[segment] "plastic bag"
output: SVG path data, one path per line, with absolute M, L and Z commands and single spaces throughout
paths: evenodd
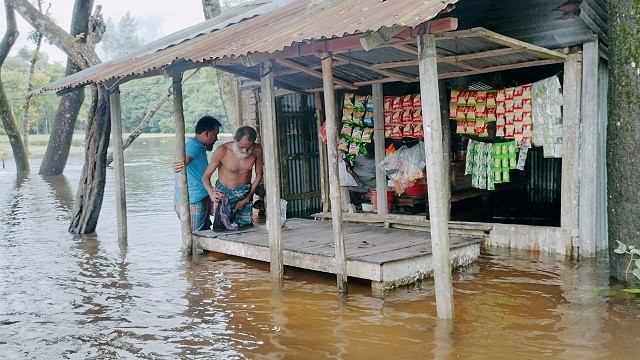
M 339 169 L 339 178 L 340 186 L 358 186 L 357 182 L 353 177 L 347 170 L 347 165 L 344 159 L 345 158 L 340 158 L 338 165 Z
M 425 170 L 426 162 L 424 146 L 424 142 L 420 142 L 412 147 L 403 146 L 395 152 L 389 153 L 378 165 L 387 175 L 394 185 L 395 192 L 400 195 L 405 192 L 406 188 L 410 187 L 417 181 L 425 178 Z

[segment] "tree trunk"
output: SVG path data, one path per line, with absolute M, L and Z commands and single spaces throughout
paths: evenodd
M 66 164 L 72 143 L 73 134 L 79 112 L 84 100 L 84 87 L 70 91 L 61 97 L 46 151 L 39 170 L 39 174 L 44 176 L 57 175 L 62 174 Z M 79 0 L 75 2 L 70 34 L 74 38 L 80 34 L 87 34 L 89 21 L 93 5 L 93 1 L 83 1 Z M 81 67 L 77 65 L 71 58 L 68 58 L 65 76 L 68 76 L 81 70 Z
M 0 75 L 0 114 L 7 135 L 12 148 L 17 171 L 29 171 L 29 166 L 27 153 L 5 92 L 1 77 Z M 5 0 L 5 6 L 7 26 L 7 30 L 0 44 L 0 68 L 4 64 L 9 52 L 16 40 L 18 34 L 14 11 L 9 4 Z
M 172 94 L 172 87 L 170 86 L 166 94 L 156 102 L 154 106 L 149 110 L 143 119 L 129 136 L 126 140 L 123 145 L 123 150 L 127 148 L 132 144 L 134 140 L 138 138 L 144 131 L 157 111 L 171 98 Z M 196 70 L 192 72 L 186 77 L 182 81 L 183 85 L 186 82 L 200 70 L 196 68 Z M 113 161 L 113 152 L 108 154 L 106 165 L 109 166 Z
M 609 69 L 610 74 L 609 89 L 609 118 L 607 130 L 607 163 L 609 240 L 611 276 L 621 280 L 626 280 L 637 283 L 640 281 L 632 275 L 628 276 L 625 272 L 630 260 L 629 255 L 620 255 L 613 252 L 617 245 L 617 240 L 640 249 L 640 196 L 637 180 L 640 176 L 640 167 L 638 155 L 640 151 L 640 96 L 640 25 L 637 16 L 640 12 L 640 5 L 639 1 L 617 0 L 609 0 L 610 26 L 610 58 Z
M 85 142 L 85 163 L 77 191 L 69 232 L 76 234 L 84 234 L 94 232 L 96 227 L 103 199 L 106 176 L 106 167 L 107 149 L 109 144 L 110 128 L 109 97 L 108 92 L 104 86 L 100 85 L 92 88 L 92 117 L 88 123 Z
M 232 74 L 217 70 L 217 78 L 221 96 L 226 115 L 232 132 L 236 130 L 240 125 L 240 114 L 239 91 L 236 77 Z M 221 14 L 221 9 L 219 0 L 202 0 L 203 9 L 205 17 L 208 20 Z

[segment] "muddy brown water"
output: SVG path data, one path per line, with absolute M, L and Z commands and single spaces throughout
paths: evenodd
M 348 298 L 342 300 L 337 294 L 334 276 L 287 268 L 283 291 L 273 291 L 267 264 L 210 253 L 190 260 L 181 256 L 179 223 L 172 209 L 173 178 L 169 168 L 174 142 L 148 138 L 125 152 L 129 234 L 127 243 L 117 242 L 113 169 L 109 173 L 104 203 L 96 235 L 74 236 L 66 231 L 83 159 L 80 155 L 71 157 L 64 176 L 43 178 L 36 174 L 18 175 L 10 159 L 0 174 L 0 352 L 2 359 L 189 359 L 625 359 L 640 358 L 640 300 L 609 285 L 606 261 L 573 262 L 567 259 L 532 253 L 486 248 L 478 262 L 453 273 L 455 321 L 437 320 L 432 280 L 396 290 L 383 297 L 372 296 L 367 282 L 350 281 Z M 32 159 L 32 166 L 37 174 L 39 159 Z

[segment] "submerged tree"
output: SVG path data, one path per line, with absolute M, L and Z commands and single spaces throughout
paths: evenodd
M 1 75 L 0 78 L 0 115 L 6 134 L 8 137 L 14 155 L 17 171 L 29 171 L 29 166 L 27 153 L 23 142 L 14 116 L 7 98 Z M 5 6 L 7 26 L 7 30 L 0 44 L 0 68 L 3 65 L 10 51 L 16 40 L 18 33 L 14 12 L 12 7 L 5 1 Z
M 630 254 L 622 255 L 614 253 L 619 241 L 627 245 L 633 245 L 636 249 L 640 249 L 640 195 L 637 180 L 640 176 L 640 167 L 638 163 L 638 154 L 640 154 L 640 143 L 637 138 L 640 131 L 640 64 L 640 2 L 624 0 L 609 0 L 610 34 L 611 39 L 609 61 L 610 80 L 609 85 L 609 120 L 607 130 L 608 217 L 609 229 L 610 269 L 613 277 L 623 280 L 639 282 L 634 276 L 627 277 L 626 272 Z

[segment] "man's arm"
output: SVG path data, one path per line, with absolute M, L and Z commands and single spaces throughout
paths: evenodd
M 212 201 L 218 201 L 220 198 L 220 193 L 212 186 L 211 181 L 211 177 L 218 168 L 223 157 L 226 151 L 226 146 L 219 146 L 213 153 L 210 161 L 203 175 L 202 180 L 203 184 L 209 195 Z
M 186 155 L 185 161 L 177 159 L 172 163 L 172 167 L 175 173 L 179 172 L 183 169 L 192 161 L 192 157 L 190 155 Z

